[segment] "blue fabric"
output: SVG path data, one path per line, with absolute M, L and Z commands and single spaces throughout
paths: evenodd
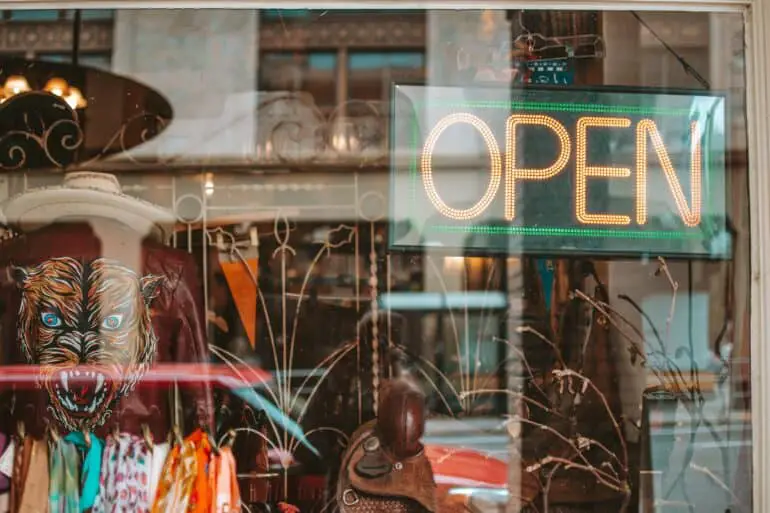
M 84 511 L 92 508 L 96 499 L 99 489 L 99 481 L 101 472 L 102 454 L 104 446 L 104 442 L 93 434 L 89 434 L 90 446 L 86 443 L 85 435 L 81 432 L 72 432 L 65 437 L 65 440 L 75 445 L 83 456 L 82 459 L 82 466 L 80 474 L 80 510 Z
M 540 274 L 544 297 L 546 311 L 550 311 L 551 307 L 551 300 L 553 292 L 554 274 L 554 269 L 547 259 L 537 259 L 536 262 L 538 273 Z

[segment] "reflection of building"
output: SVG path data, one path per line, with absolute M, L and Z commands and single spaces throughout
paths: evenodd
M 12 10 L 1 11 L 0 26 L 4 36 L 0 40 L 0 56 L 11 56 L 45 60 L 56 62 L 70 62 L 72 51 L 74 11 L 69 8 L 59 10 Z M 84 65 L 109 69 L 112 62 L 114 10 L 87 10 L 82 12 L 79 62 Z
M 208 292 L 212 308 L 227 302 L 222 299 L 223 277 L 210 264 L 229 252 L 212 250 L 202 230 L 222 227 L 259 256 L 259 289 L 267 295 L 278 345 L 297 335 L 301 352 L 290 369 L 297 376 L 354 336 L 357 323 L 377 304 L 373 297 L 410 299 L 400 306 L 411 331 L 398 340 L 436 366 L 451 381 L 514 385 L 521 371 L 504 368 L 506 356 L 494 339 L 511 338 L 523 322 L 540 321 L 544 329 L 558 327 L 558 314 L 567 308 L 570 290 L 592 288 L 576 261 L 537 262 L 534 258 L 468 259 L 460 250 L 445 260 L 445 253 L 425 249 L 420 256 L 387 254 L 389 88 L 393 81 L 469 85 L 479 76 L 495 76 L 511 64 L 512 39 L 521 29 L 506 12 L 380 12 L 333 11 L 83 11 L 80 63 L 107 67 L 140 80 L 165 94 L 174 108 L 174 122 L 160 137 L 131 154 L 138 160 L 118 159 L 97 164 L 111 170 L 132 171 L 121 177 L 126 191 L 174 208 L 186 229 L 177 234 L 175 244 L 194 251 L 208 273 Z M 647 28 L 629 13 L 589 13 L 580 28 L 559 25 L 570 13 L 546 13 L 539 28 L 538 16 L 523 19 L 522 25 L 554 35 L 575 32 L 600 32 L 607 55 L 578 61 L 574 85 L 699 87 L 698 81 L 683 70 L 681 58 L 717 87 L 742 89 L 742 73 L 724 74 L 725 65 L 734 62 L 721 34 L 741 31 L 721 24 L 722 19 L 697 14 L 655 16 L 643 14 Z M 0 54 L 68 61 L 72 49 L 72 11 L 9 12 L 0 23 L 8 36 L 0 43 Z M 719 265 L 671 263 L 672 276 L 694 294 L 709 292 L 707 326 L 699 325 L 698 333 L 716 333 L 730 314 L 739 319 L 745 310 L 745 295 L 727 312 L 731 284 L 723 287 Z M 608 284 L 610 297 L 631 291 L 643 297 L 668 292 L 668 283 L 650 281 L 648 262 L 596 262 L 596 273 Z M 637 416 L 643 370 L 621 366 L 621 395 L 632 422 Z M 357 228 L 356 236 L 314 263 L 314 257 L 340 222 Z M 595 352 L 596 374 L 608 381 L 614 359 L 627 363 L 626 353 Z M 506 410 L 505 405 L 468 402 L 466 414 L 491 415 Z M 14 177 L 10 192 L 50 182 L 50 176 Z M 501 299 L 495 308 L 463 308 L 476 294 Z M 390 342 L 391 303 L 379 319 L 382 346 Z M 582 335 L 576 312 L 564 345 L 574 348 Z M 299 329 L 286 328 L 294 319 L 279 314 L 287 309 L 302 318 Z M 686 326 L 693 316 L 682 309 L 676 325 Z M 375 338 L 367 325 L 363 347 L 373 347 Z M 541 350 L 534 358 L 550 364 L 550 353 Z M 735 224 L 746 226 L 745 212 L 737 212 Z M 356 369 L 361 375 L 374 371 L 375 363 Z M 739 127 L 743 120 L 740 108 L 732 111 Z M 291 238 L 282 240 L 284 224 L 291 228 Z M 437 389 L 444 393 L 454 392 L 445 382 Z M 267 347 L 264 322 L 260 349 Z M 306 308 L 297 314 L 295 308 L 301 298 Z M 743 205 L 742 187 L 734 204 Z M 662 37 L 676 52 L 664 48 Z M 732 162 L 738 176 L 741 163 Z

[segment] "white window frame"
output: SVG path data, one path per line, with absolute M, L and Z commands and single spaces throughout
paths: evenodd
M 313 8 L 324 9 L 347 8 L 365 9 L 386 8 L 401 5 L 422 9 L 454 9 L 515 8 L 572 10 L 730 12 L 743 14 L 745 25 L 748 135 L 751 267 L 751 389 L 753 460 L 753 512 L 770 512 L 770 488 L 763 478 L 770 473 L 770 0 L 527 0 L 512 2 L 489 0 L 423 0 L 416 2 L 401 0 L 280 0 L 281 8 Z M 133 8 L 241 8 L 248 9 L 275 8 L 276 0 L 82 0 L 78 1 L 24 0 L 0 1 L 0 9 Z

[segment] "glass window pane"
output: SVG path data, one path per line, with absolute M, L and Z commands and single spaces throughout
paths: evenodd
M 8 11 L 10 14 L 10 19 L 16 21 L 54 21 L 60 19 L 60 11 L 52 9 L 50 10 L 16 10 Z
M 115 11 L 110 9 L 82 9 L 81 12 L 81 18 L 83 21 L 92 20 L 109 20 L 114 19 Z M 73 10 L 67 10 L 65 13 L 67 19 L 73 19 L 75 11 Z
M 36 59 L 5 59 L 0 74 L 0 342 L 0 434 L 28 433 L 62 451 L 49 426 L 80 447 L 88 436 L 105 440 L 103 488 L 113 490 L 120 472 L 137 470 L 153 442 L 164 475 L 174 476 L 176 451 L 164 460 L 165 442 L 185 437 L 205 469 L 188 500 L 230 494 L 209 478 L 231 449 L 236 463 L 233 476 L 248 511 L 288 511 L 286 503 L 305 513 L 374 511 L 457 513 L 752 511 L 751 288 L 745 81 L 744 18 L 740 13 L 530 10 L 282 9 L 277 3 L 269 9 L 85 10 L 79 67 L 70 70 L 71 52 L 61 44 L 57 11 L 11 11 L 8 33 L 33 27 L 40 40 L 8 37 L 3 52 Z M 172 496 L 157 508 L 180 512 L 187 507 Z

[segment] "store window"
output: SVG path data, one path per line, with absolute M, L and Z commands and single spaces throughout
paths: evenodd
M 337 96 L 337 56 L 336 52 L 319 51 L 315 52 L 278 52 L 262 53 L 261 62 L 265 64 L 260 69 L 260 91 L 294 91 L 307 93 L 314 103 L 323 109 L 332 109 L 336 106 Z
M 364 100 L 380 100 L 387 101 L 390 96 L 390 87 L 395 78 L 421 80 L 425 77 L 425 57 L 423 51 L 373 52 L 350 52 L 349 57 L 349 99 Z
M 104 54 L 97 53 L 87 54 L 81 54 L 79 57 L 79 63 L 86 66 L 107 70 L 111 70 L 111 61 L 112 57 L 111 52 Z M 57 53 L 42 53 L 38 54 L 38 58 L 43 61 L 62 63 L 70 63 L 72 59 L 72 56 L 70 52 L 61 54 Z
M 545 512 L 753 511 L 751 334 L 744 19 L 743 14 L 627 11 L 499 10 L 214 10 L 4 11 L 4 18 L 50 42 L 76 19 L 95 31 L 79 45 L 53 48 L 20 38 L 0 59 L 0 464 L 17 459 L 11 477 L 0 473 L 0 494 L 8 493 L 11 511 L 78 510 L 179 511 L 520 513 Z
M 52 9 L 48 10 L 6 10 L 2 11 L 4 19 L 15 21 L 37 22 L 44 21 L 51 21 L 70 20 L 74 19 L 75 10 L 69 9 L 63 9 L 57 10 Z M 88 9 L 80 11 L 82 19 L 87 20 L 109 20 L 113 18 L 114 14 L 114 10 L 104 9 Z

